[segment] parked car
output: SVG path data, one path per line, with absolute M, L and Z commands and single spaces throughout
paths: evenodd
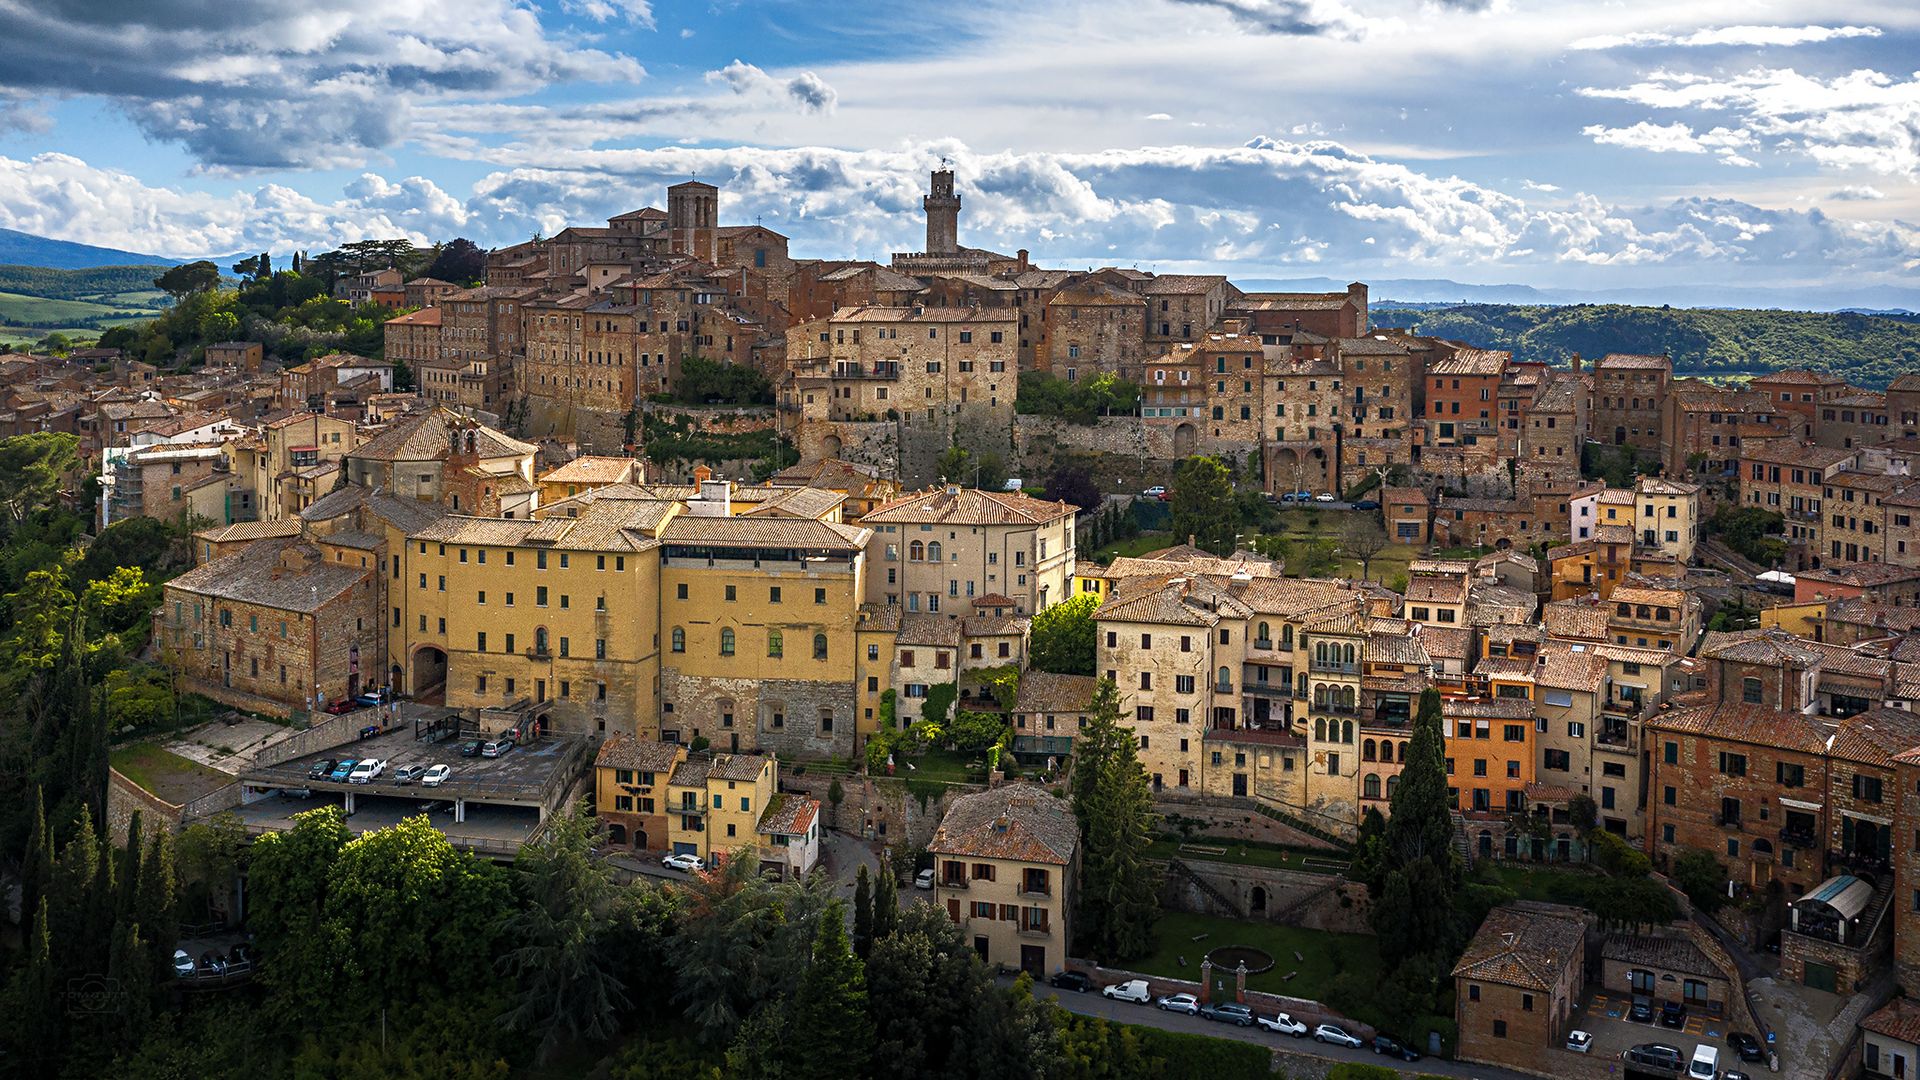
M 931 867 L 920 871 L 915 875 L 914 885 L 917 889 L 930 890 L 934 887 L 934 871 Z
M 453 803 L 442 800 L 426 800 L 418 804 L 417 809 L 419 813 L 427 815 L 442 812 L 451 812 Z
M 1663 1044 L 1649 1043 L 1636 1045 L 1622 1052 L 1622 1059 L 1631 1064 L 1645 1065 L 1678 1072 L 1687 1060 L 1678 1048 Z
M 359 707 L 352 698 L 343 698 L 331 702 L 324 708 L 328 714 L 339 715 L 354 711 Z
M 1592 1046 L 1593 1038 L 1590 1033 L 1577 1029 L 1569 1032 L 1565 1044 L 1565 1049 L 1571 1052 L 1586 1054 L 1590 1052 Z
M 307 774 L 310 779 L 325 779 L 330 775 L 336 764 L 336 759 L 323 759 L 314 763 Z
M 419 764 L 409 764 L 398 767 L 393 773 L 392 780 L 399 784 L 411 784 L 420 778 L 426 770 L 426 766 Z
M 503 756 L 512 749 L 513 744 L 510 740 L 502 738 L 488 741 L 481 747 L 480 754 L 483 758 L 497 758 Z
M 1154 485 L 1149 487 L 1142 492 L 1143 496 L 1159 499 L 1165 496 L 1168 490 L 1164 485 Z
M 421 785 L 431 787 L 438 786 L 446 781 L 451 775 L 451 768 L 444 764 L 435 764 L 424 771 L 420 778 Z
M 1141 1004 L 1145 1004 L 1152 1000 L 1148 982 L 1143 979 L 1135 979 L 1104 986 L 1101 992 L 1104 997 Z
M 1744 1032 L 1735 1031 L 1728 1034 L 1728 1043 L 1743 1062 L 1756 1063 L 1765 1060 L 1764 1050 L 1756 1038 Z
M 173 956 L 174 975 L 179 978 L 191 978 L 195 973 L 195 964 L 192 957 L 185 950 L 175 949 Z
M 1301 490 L 1292 493 L 1292 500 L 1299 503 L 1310 502 L 1314 499 L 1310 491 Z
M 1363 499 L 1352 504 L 1353 509 L 1365 511 L 1376 510 L 1380 509 L 1381 505 L 1378 501 L 1370 499 Z
M 1724 1070 L 1721 1074 L 1721 1080 L 1751 1080 L 1750 1076 L 1742 1071 L 1734 1070 Z
M 1053 987 L 1078 993 L 1083 993 L 1090 989 L 1092 985 L 1091 980 L 1083 973 L 1064 969 L 1050 977 L 1049 982 Z
M 1335 495 L 1329 492 L 1324 492 L 1314 496 L 1314 501 L 1318 503 L 1330 503 L 1338 501 Z
M 1278 1013 L 1272 1018 L 1256 1016 L 1256 1022 L 1260 1027 L 1278 1034 L 1283 1034 L 1298 1038 L 1304 1038 L 1310 1031 L 1305 1024 L 1295 1020 L 1285 1013 Z
M 1671 1000 L 1663 1003 L 1660 1014 L 1660 1021 L 1662 1025 L 1671 1028 L 1680 1028 L 1684 1026 L 1687 1012 L 1685 1005 L 1681 1002 Z
M 1419 1061 L 1422 1055 L 1390 1036 L 1383 1034 L 1376 1034 L 1372 1043 L 1373 1053 L 1409 1062 Z
M 386 767 L 387 763 L 385 759 L 366 759 L 357 763 L 348 778 L 349 783 L 358 784 L 369 783 L 380 776 Z
M 1155 1002 L 1156 1007 L 1164 1011 L 1182 1012 L 1192 1015 L 1197 1015 L 1200 1007 L 1197 997 L 1190 993 L 1178 993 L 1159 997 Z
M 1336 1024 L 1320 1024 L 1313 1030 L 1313 1038 L 1317 1042 L 1354 1048 L 1360 1048 L 1364 1045 L 1360 1038 L 1347 1032 Z
M 223 958 L 217 953 L 213 951 L 205 951 L 200 957 L 198 970 L 203 974 L 210 975 L 217 975 L 225 972 L 227 965 Z
M 336 765 L 328 778 L 332 782 L 346 782 L 358 763 L 355 759 L 342 759 Z
M 1635 994 L 1632 999 L 1628 1019 L 1635 1022 L 1652 1023 L 1655 1017 L 1654 1003 L 1651 998 L 1645 995 Z
M 460 750 L 462 756 L 471 757 L 475 756 L 481 751 L 482 743 L 478 740 L 469 740 L 461 745 Z
M 686 872 L 694 872 L 704 869 L 704 862 L 699 856 L 689 853 L 678 853 L 666 855 L 663 859 L 663 864 L 669 868 Z
M 1687 1070 L 1688 1080 L 1719 1080 L 1718 1060 L 1718 1048 L 1707 1044 L 1697 1045 Z
M 1250 1027 L 1254 1022 L 1254 1017 L 1250 1008 L 1242 1004 L 1230 1002 L 1210 1003 L 1200 1008 L 1199 1015 L 1211 1021 L 1229 1023 L 1244 1027 Z

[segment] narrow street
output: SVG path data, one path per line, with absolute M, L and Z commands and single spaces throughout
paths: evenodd
M 1464 1078 L 1462 1080 L 1535 1080 L 1509 1070 L 1427 1057 L 1412 1063 L 1389 1060 L 1366 1049 L 1353 1049 L 1317 1043 L 1309 1037 L 1300 1039 L 1275 1034 L 1258 1027 L 1244 1028 L 1213 1022 L 1203 1018 L 1105 998 L 1096 991 L 1084 993 L 1063 993 L 1043 983 L 1035 983 L 1035 995 L 1051 997 L 1069 1011 L 1135 1025 L 1255 1043 L 1277 1050 L 1284 1058 L 1310 1058 L 1335 1062 L 1361 1062 L 1393 1068 L 1410 1077 L 1423 1074 Z M 1002 985 L 1011 985 L 1013 978 L 1003 976 Z

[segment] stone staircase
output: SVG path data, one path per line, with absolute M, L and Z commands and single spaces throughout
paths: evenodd
M 1335 846 L 1341 853 L 1350 855 L 1352 850 L 1352 840 L 1341 837 L 1295 813 L 1275 807 L 1258 799 L 1245 803 L 1254 811 L 1308 835 Z
M 1168 857 L 1167 864 L 1169 873 L 1197 890 L 1234 917 L 1243 919 L 1247 917 L 1246 913 L 1239 904 L 1217 888 L 1196 872 L 1178 857 Z
M 1463 815 L 1457 811 L 1450 811 L 1449 815 L 1453 824 L 1453 845 L 1465 868 L 1471 869 L 1474 861 L 1474 854 L 1472 845 L 1467 832 Z

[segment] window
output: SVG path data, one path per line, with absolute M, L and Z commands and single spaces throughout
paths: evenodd
M 671 651 L 675 653 L 684 653 L 686 641 L 684 628 L 674 627 L 671 631 Z
M 813 640 L 813 659 L 818 660 L 828 660 L 828 636 L 823 633 L 815 633 Z
M 1746 776 L 1746 758 L 1744 754 L 1721 752 L 1718 755 L 1718 768 L 1723 775 L 1732 776 Z
M 1763 702 L 1763 684 L 1761 679 L 1749 676 L 1742 679 L 1742 702 L 1747 703 L 1757 704 Z
M 723 628 L 720 635 L 720 655 L 731 656 L 735 654 L 735 631 L 730 628 Z
M 783 656 L 783 639 L 781 631 L 777 629 L 770 629 L 767 635 L 767 655 L 772 658 L 778 658 Z

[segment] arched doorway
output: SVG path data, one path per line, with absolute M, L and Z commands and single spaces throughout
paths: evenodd
M 625 827 L 619 823 L 608 824 L 608 840 L 610 844 L 617 846 L 625 846 L 627 842 L 627 836 Z
M 1266 912 L 1268 900 L 1266 890 L 1261 886 L 1255 886 L 1251 889 L 1249 904 L 1249 912 L 1253 914 L 1260 914 Z
M 412 655 L 412 676 L 409 689 L 415 698 L 421 698 L 444 685 L 447 667 L 447 656 L 443 650 L 435 646 L 424 645 L 417 648 Z
M 834 435 L 828 435 L 822 438 L 820 446 L 822 456 L 828 458 L 835 458 L 840 454 L 843 445 L 841 439 Z
M 1194 452 L 1197 442 L 1197 429 L 1191 423 L 1181 423 L 1174 430 L 1172 439 L 1174 456 L 1182 458 L 1189 456 Z

